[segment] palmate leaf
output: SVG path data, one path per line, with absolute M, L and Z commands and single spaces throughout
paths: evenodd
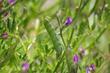
M 56 33 L 55 32 L 55 31 L 49 23 L 50 22 L 46 19 L 44 22 L 45 29 L 46 29 L 51 39 L 54 46 L 54 48 L 56 52 L 57 57 L 59 57 L 61 55 L 62 49 L 62 45 L 59 40 Z

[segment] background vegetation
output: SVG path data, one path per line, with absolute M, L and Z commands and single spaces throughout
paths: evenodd
M 27 73 L 87 73 L 86 69 L 89 65 L 94 64 L 95 66 L 95 70 L 90 73 L 110 73 L 110 36 L 109 38 L 110 32 L 110 0 L 17 0 L 13 3 L 8 2 L 8 0 L 0 0 L 0 73 L 22 73 L 20 72 Z M 25 72 L 22 71 L 22 66 L 23 62 L 28 62 L 29 65 L 29 69 Z M 72 18 L 72 23 L 68 25 L 65 25 L 65 21 L 66 21 L 68 17 Z M 74 63 L 73 57 L 76 53 L 79 57 L 78 59 L 78 63 Z M 83 57 L 81 51 L 78 49 L 83 48 L 85 51 Z

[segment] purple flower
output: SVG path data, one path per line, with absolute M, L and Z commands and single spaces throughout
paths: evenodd
M 29 67 L 29 66 L 28 62 L 24 62 L 22 65 L 22 69 L 24 72 L 28 71 Z
M 65 22 L 65 25 L 70 25 L 72 22 L 73 21 L 71 17 L 68 17 Z
M 93 64 L 91 64 L 90 67 L 93 72 L 95 69 L 95 65 Z
M 77 64 L 79 60 L 79 57 L 76 53 L 73 57 L 73 60 L 75 64 Z
M 89 52 L 85 49 L 81 47 L 77 50 L 79 50 L 80 54 L 82 57 L 87 55 L 88 53 Z
M 96 65 L 92 64 L 86 68 L 86 73 L 90 73 L 95 71 L 95 66 Z
M 5 31 L 2 35 L 3 40 L 4 39 L 7 39 L 8 37 L 8 33 L 6 32 Z
M 8 0 L 8 3 L 12 5 L 15 4 L 16 1 L 14 0 Z
M 89 68 L 88 66 L 86 69 L 86 73 L 91 73 L 90 69 Z

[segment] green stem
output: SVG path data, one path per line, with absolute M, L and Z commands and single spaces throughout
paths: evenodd
M 66 47 L 66 51 L 65 56 L 66 54 L 66 60 L 68 68 L 68 72 L 71 73 L 71 67 L 69 62 L 69 58 L 68 53 L 69 55 L 69 50 L 68 49 L 71 43 L 74 31 L 74 29 L 72 29 L 71 32 L 71 34 Z M 79 9 L 77 15 L 76 15 L 74 20 L 74 24 L 76 24 L 79 16 L 82 10 L 81 11 L 81 6 L 83 2 L 82 1 L 82 0 L 81 1 L 79 7 Z M 82 9 L 83 9 L 83 8 L 82 7 Z
M 88 16 L 88 17 L 96 10 L 99 0 L 96 0 L 95 4 Z
M 66 48 L 66 45 L 65 41 L 63 37 L 62 29 L 61 28 L 61 24 L 59 19 L 57 15 L 56 17 L 60 28 L 60 35 L 63 43 Z
M 109 61 L 108 66 L 108 73 L 110 73 L 110 59 L 107 60 L 109 60 L 108 63 Z M 110 43 L 109 45 L 109 56 L 110 54 Z
M 88 48 L 94 44 L 94 43 L 98 41 L 98 40 L 105 31 L 107 30 L 107 26 L 102 29 L 102 30 L 92 43 L 88 46 L 86 47 Z
M 64 51 L 60 60 L 59 60 L 54 70 L 53 69 L 53 73 L 55 73 L 62 62 L 63 60 L 64 55 L 65 57 L 65 53 Z

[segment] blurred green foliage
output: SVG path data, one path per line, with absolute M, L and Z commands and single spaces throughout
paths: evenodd
M 29 69 L 27 73 L 86 73 L 86 67 L 91 64 L 95 64 L 96 68 L 96 70 L 92 73 L 110 73 L 110 51 L 109 53 L 110 47 L 110 36 L 109 38 L 110 30 L 110 0 L 16 0 L 16 3 L 13 5 L 8 4 L 7 0 L 3 0 L 0 4 L 0 73 L 22 73 L 22 64 L 24 61 L 28 61 L 30 65 Z M 79 48 L 82 47 L 86 50 L 88 54 L 82 58 L 81 57 L 78 63 L 79 64 L 74 64 L 73 59 L 73 55 L 75 54 L 79 54 L 80 56 Z M 65 21 L 67 17 L 69 17 L 73 18 L 73 21 L 71 25 L 67 26 L 65 25 Z M 4 40 L 2 34 L 5 32 L 9 33 L 8 34 L 8 38 Z

